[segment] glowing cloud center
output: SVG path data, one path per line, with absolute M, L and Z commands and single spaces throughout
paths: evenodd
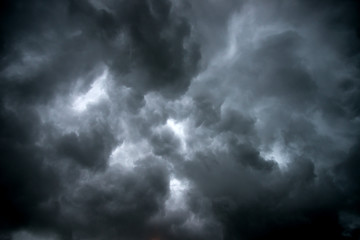
M 106 80 L 108 79 L 108 75 L 109 75 L 108 69 L 105 69 L 101 75 L 97 78 L 95 80 L 92 84 L 90 90 L 84 94 L 77 97 L 73 103 L 72 106 L 73 109 L 78 112 L 82 112 L 87 109 L 88 105 L 93 104 L 95 104 L 104 99 L 107 97 L 106 90 Z

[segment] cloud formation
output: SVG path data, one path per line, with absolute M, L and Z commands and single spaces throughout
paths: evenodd
M 333 1 L 237 0 L 222 1 L 134 0 L 63 0 L 59 1 L 17 0 L 1 2 L 0 46 L 0 239 L 26 240 L 129 239 L 159 240 L 196 239 L 232 240 L 239 239 L 358 239 L 360 235 L 360 150 L 359 13 L 359 4 L 354 0 Z

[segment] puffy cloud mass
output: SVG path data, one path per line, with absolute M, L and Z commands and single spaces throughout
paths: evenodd
M 307 0 L 211 0 L 207 1 L 167 0 L 4 0 L 0 6 L 0 239 L 17 240 L 116 240 L 165 240 L 360 239 L 360 6 L 356 0 L 311 1 Z

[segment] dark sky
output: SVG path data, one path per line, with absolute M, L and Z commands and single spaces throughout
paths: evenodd
M 44 0 L 2 0 L 0 8 L 0 240 L 245 240 L 331 239 L 360 240 L 360 4 L 351 0 Z

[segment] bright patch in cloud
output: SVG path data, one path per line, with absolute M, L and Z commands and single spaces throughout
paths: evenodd
M 176 121 L 173 119 L 168 119 L 166 124 L 167 128 L 168 126 L 180 140 L 181 142 L 183 152 L 184 151 L 187 149 L 186 140 L 187 136 L 186 135 L 186 129 L 185 122 Z
M 95 80 L 91 86 L 90 90 L 86 93 L 77 97 L 73 103 L 72 107 L 75 111 L 80 112 L 82 112 L 87 109 L 88 105 L 93 104 L 95 104 L 104 99 L 107 98 L 106 89 L 106 81 L 108 78 L 109 74 L 108 69 L 105 69 L 103 73 L 96 79 Z
M 289 162 L 289 158 L 290 158 L 289 154 L 285 151 L 283 146 L 278 142 L 277 142 L 273 144 L 269 151 L 260 151 L 261 156 L 265 159 L 270 160 L 272 160 L 278 163 L 281 169 L 282 168 L 286 168 Z
M 181 209 L 185 209 L 187 208 L 186 203 L 186 194 L 187 192 L 190 188 L 189 182 L 185 180 L 176 179 L 173 175 L 170 179 L 170 195 L 165 204 L 166 209 L 172 211 L 178 210 Z
M 136 161 L 145 157 L 151 153 L 151 149 L 147 142 L 145 141 L 138 142 L 134 143 L 125 141 L 122 144 L 115 148 L 115 149 L 110 156 L 109 166 L 118 165 L 120 165 L 122 169 L 127 169 L 129 170 L 134 168 L 135 166 Z

